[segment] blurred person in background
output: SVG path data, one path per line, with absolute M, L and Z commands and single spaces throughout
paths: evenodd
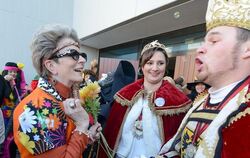
M 117 92 L 122 88 L 127 85 L 135 81 L 136 74 L 133 66 L 130 62 L 125 60 L 121 60 L 118 65 L 115 71 L 111 73 L 108 73 L 107 78 L 99 82 L 99 83 L 101 87 L 101 100 L 100 98 L 101 105 L 101 109 L 100 114 L 98 119 L 99 121 L 103 126 L 103 128 L 108 117 L 114 100 L 114 96 L 116 92 Z
M 10 145 L 13 140 L 13 112 L 16 106 L 26 94 L 27 90 L 26 89 L 26 84 L 23 71 L 22 72 L 23 64 L 18 64 L 14 62 L 7 62 L 4 67 L 4 69 L 2 73 L 3 76 L 5 81 L 2 81 L 1 86 L 1 97 L 2 95 L 1 102 L 1 108 L 3 113 L 5 128 L 5 140 L 3 144 L 2 151 L 2 157 L 4 158 L 8 158 L 10 157 L 10 153 L 8 151 Z
M 182 91 L 183 93 L 186 88 L 186 85 L 184 79 L 185 78 L 181 76 L 175 79 L 174 80 L 176 87 Z
M 4 120 L 1 108 L 0 111 L 0 157 L 2 157 L 2 145 L 5 139 L 5 129 Z
M 98 79 L 98 61 L 95 59 L 91 61 L 90 65 L 90 69 L 93 73 L 94 74 L 90 76 L 90 80 L 93 81 L 97 81 Z
M 96 79 L 96 75 L 93 71 L 89 69 L 85 69 L 83 72 L 84 83 L 85 82 L 91 82 L 98 81 Z
M 20 63 L 11 62 L 7 62 L 5 65 L 4 69 L 2 73 L 3 77 L 8 81 L 8 83 L 10 86 L 15 92 L 15 97 L 18 98 L 19 96 L 19 100 L 23 98 L 27 93 L 26 84 L 25 78 L 23 70 L 24 64 Z M 16 90 L 14 90 L 14 87 L 16 87 Z
M 5 128 L 3 116 L 1 108 L 0 110 L 0 145 L 4 142 L 5 136 Z
M 201 94 L 205 94 L 204 95 L 209 91 L 207 90 L 211 87 L 209 85 L 199 80 L 195 80 L 194 82 L 187 83 L 187 89 L 191 91 L 190 92 L 187 96 L 193 101 L 195 100 L 195 98 Z
M 4 100 L 4 98 L 6 94 L 6 88 L 7 84 L 5 80 L 2 76 L 1 74 L 0 77 L 0 106 L 1 104 L 0 109 L 0 157 L 2 157 L 3 151 L 3 147 L 2 145 L 5 139 L 5 126 L 4 121 L 5 123 L 4 119 L 1 108 L 2 108 L 2 104 Z

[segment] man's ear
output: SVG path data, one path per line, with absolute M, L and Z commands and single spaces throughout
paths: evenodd
M 248 40 L 247 42 L 243 44 L 243 51 L 244 51 L 242 55 L 242 57 L 243 59 L 250 58 L 250 41 Z
M 56 67 L 55 64 L 56 64 L 55 61 L 51 60 L 46 60 L 45 59 L 44 64 L 46 68 L 52 75 L 56 75 L 57 73 Z

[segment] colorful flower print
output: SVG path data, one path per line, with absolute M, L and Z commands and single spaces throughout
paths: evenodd
M 49 118 L 46 119 L 47 128 L 50 129 L 52 129 L 54 132 L 57 128 L 58 130 L 58 128 L 61 124 L 60 119 L 56 116 L 58 115 L 49 114 Z
M 20 139 L 19 137 L 21 143 L 23 144 L 30 153 L 34 154 L 33 148 L 35 148 L 35 143 L 32 141 L 30 141 L 30 137 L 24 133 L 22 132 L 20 132 L 19 135 Z
M 30 108 L 26 108 L 24 111 L 19 117 L 20 126 L 21 126 L 23 132 L 25 133 L 29 132 L 30 133 L 32 129 L 37 122 L 37 120 L 36 122 L 37 116 L 34 115 L 34 111 L 30 111 L 32 110 Z

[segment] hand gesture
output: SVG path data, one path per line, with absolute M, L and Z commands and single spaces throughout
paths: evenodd
M 81 103 L 79 99 L 78 99 L 71 98 L 67 99 L 63 102 L 65 114 L 69 116 L 74 122 L 76 126 L 76 128 L 82 131 L 87 131 L 89 124 L 89 117 L 87 113 L 81 105 Z
M 100 138 L 100 133 L 102 130 L 101 124 L 97 122 L 98 123 L 96 123 L 92 126 L 91 126 L 89 130 L 90 134 L 90 140 L 91 140 L 90 144 L 91 144 L 95 141 Z

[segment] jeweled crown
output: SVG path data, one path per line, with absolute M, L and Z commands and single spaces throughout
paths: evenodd
M 169 53 L 169 49 L 168 48 L 167 49 L 165 45 L 158 42 L 158 40 L 156 40 L 152 42 L 147 44 L 147 46 L 146 44 L 141 52 L 141 55 L 143 55 L 143 53 L 152 48 L 157 48 L 155 47 L 159 48 L 163 48 L 161 49 L 165 50 L 166 53 Z
M 243 28 L 249 30 L 250 30 L 250 0 L 209 0 L 207 9 L 206 18 L 206 23 L 207 31 L 208 31 L 213 28 L 219 26 L 231 26 Z

